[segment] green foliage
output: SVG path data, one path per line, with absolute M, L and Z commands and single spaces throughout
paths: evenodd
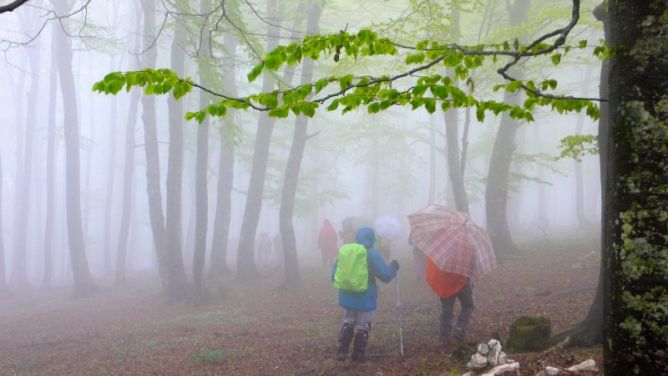
M 220 117 L 227 115 L 227 107 L 267 111 L 270 117 L 286 118 L 291 114 L 313 117 L 320 105 L 326 104 L 326 111 L 340 110 L 342 114 L 362 108 L 373 115 L 394 106 L 410 106 L 412 110 L 423 109 L 432 114 L 439 108 L 444 111 L 454 108 L 474 107 L 477 120 L 483 122 L 488 112 L 498 115 L 503 112 L 515 119 L 532 122 L 535 109 L 546 107 L 561 114 L 584 111 L 594 120 L 601 116 L 597 104 L 584 99 L 571 98 L 549 93 L 557 89 L 559 83 L 552 78 L 541 81 L 510 79 L 494 86 L 492 92 L 502 89 L 510 93 L 522 91 L 528 96 L 522 104 L 508 104 L 474 93 L 475 84 L 474 73 L 483 67 L 487 58 L 514 58 L 515 54 L 531 50 L 531 56 L 550 53 L 550 59 L 554 65 L 559 65 L 572 48 L 586 49 L 587 41 L 580 41 L 575 48 L 569 46 L 558 52 L 552 52 L 551 45 L 544 42 L 531 46 L 525 46 L 516 39 L 490 45 L 457 46 L 426 40 L 412 46 L 401 46 L 369 29 L 363 29 L 356 33 L 341 32 L 333 34 L 308 36 L 299 41 L 278 47 L 267 53 L 263 60 L 249 71 L 247 80 L 252 81 L 266 71 L 276 71 L 286 65 L 290 66 L 301 63 L 305 57 L 317 60 L 329 55 L 337 63 L 342 56 L 351 59 L 387 57 L 398 58 L 402 49 L 411 51 L 402 58 L 409 70 L 393 75 L 369 76 L 356 76 L 351 73 L 319 79 L 314 82 L 285 90 L 257 94 L 241 98 L 228 97 L 223 94 L 210 93 L 225 99 L 218 103 L 196 112 L 189 112 L 185 118 L 201 122 L 208 116 Z M 195 85 L 190 78 L 181 79 L 170 69 L 148 69 L 144 71 L 111 73 L 94 85 L 93 90 L 114 95 L 124 87 L 129 90 L 134 86 L 145 87 L 145 94 L 164 94 L 170 92 L 178 99 L 190 92 Z M 403 91 L 393 87 L 394 81 L 406 81 L 409 85 Z M 593 54 L 606 57 L 610 51 L 604 47 L 597 47 Z M 470 88 L 468 92 L 461 89 L 463 82 Z
M 572 158 L 579 162 L 581 161 L 584 156 L 591 155 L 595 155 L 599 152 L 597 136 L 588 134 L 586 135 L 572 135 L 564 137 L 560 142 L 559 148 L 561 149 L 559 159 L 568 158 Z

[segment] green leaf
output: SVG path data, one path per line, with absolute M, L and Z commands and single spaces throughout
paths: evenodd
M 267 114 L 271 117 L 282 118 L 287 118 L 289 115 L 289 110 L 286 108 L 280 107 L 278 108 L 273 109 Z
M 551 60 L 554 65 L 558 65 L 560 63 L 562 55 L 560 53 L 556 53 L 551 56 Z
M 586 47 L 588 43 L 588 41 L 586 40 L 580 40 L 578 43 L 579 48 L 586 48 Z
M 483 106 L 477 106 L 476 109 L 476 118 L 478 121 L 479 122 L 483 122 L 485 118 L 485 110 Z
M 262 72 L 264 68 L 264 62 L 262 62 L 254 67 L 248 74 L 247 77 L 249 82 L 251 82 L 255 80 Z

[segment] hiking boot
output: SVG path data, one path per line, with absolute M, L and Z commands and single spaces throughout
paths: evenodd
M 344 323 L 339 332 L 337 339 L 337 349 L 336 360 L 342 361 L 346 359 L 347 357 L 351 341 L 352 341 L 354 333 L 354 327 L 350 324 Z
M 364 355 L 365 349 L 367 345 L 368 341 L 368 335 L 369 335 L 368 331 L 358 330 L 354 337 L 353 350 L 351 357 L 352 361 L 357 362 L 362 362 L 365 360 Z
M 460 341 L 464 340 L 465 336 L 465 329 L 464 329 L 460 327 L 455 327 L 453 336 L 456 340 Z

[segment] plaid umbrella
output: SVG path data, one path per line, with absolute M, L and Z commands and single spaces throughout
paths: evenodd
M 410 241 L 430 258 L 441 270 L 470 277 L 490 272 L 496 265 L 496 258 L 487 232 L 475 224 L 467 214 L 445 208 L 439 205 L 430 205 L 408 216 L 411 229 Z

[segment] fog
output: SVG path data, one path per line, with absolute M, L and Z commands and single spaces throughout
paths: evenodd
M 31 1 L 13 12 L 0 15 L 0 97 L 1 217 L 0 240 L 4 246 L 4 278 L 11 295 L 45 299 L 49 291 L 75 291 L 75 295 L 89 296 L 87 288 L 76 293 L 74 264 L 88 268 L 94 289 L 106 290 L 161 280 L 152 217 L 150 174 L 159 172 L 159 207 L 165 249 L 175 249 L 190 287 L 193 282 L 193 260 L 203 253 L 204 288 L 217 286 L 211 276 L 212 251 L 223 256 L 222 278 L 251 278 L 256 270 L 260 276 L 277 276 L 274 285 L 281 285 L 285 255 L 274 250 L 267 262 L 252 249 L 260 232 L 274 239 L 280 232 L 281 201 L 287 164 L 295 130 L 295 115 L 276 120 L 270 139 L 263 186 L 249 186 L 257 152 L 256 137 L 269 120 L 258 111 L 230 111 L 227 117 L 208 120 L 206 176 L 198 181 L 197 158 L 202 151 L 201 124 L 183 119 L 186 111 L 197 111 L 208 103 L 197 88 L 177 102 L 165 96 L 147 96 L 138 88 L 112 96 L 93 92 L 92 86 L 109 72 L 166 67 L 207 87 L 240 97 L 274 89 L 273 78 L 281 78 L 283 88 L 312 82 L 323 77 L 348 74 L 377 76 L 405 71 L 403 60 L 388 56 L 332 59 L 330 55 L 315 61 L 313 74 L 303 76 L 301 64 L 275 72 L 266 87 L 261 76 L 250 84 L 246 76 L 267 50 L 268 40 L 282 45 L 307 35 L 310 2 L 281 0 L 271 11 L 263 1 L 201 2 L 214 12 L 201 11 L 199 2 L 90 0 L 56 5 L 46 1 Z M 410 261 L 408 215 L 432 203 L 457 209 L 447 158 L 446 117 L 439 106 L 434 114 L 406 105 L 371 114 L 363 107 L 345 114 L 326 111 L 324 104 L 308 122 L 292 214 L 298 265 L 303 274 L 321 267 L 318 234 L 326 218 L 339 230 L 344 217 L 394 217 L 402 224 L 401 238 L 393 244 L 392 258 Z M 573 134 L 597 134 L 598 123 L 582 114 L 563 114 L 541 106 L 534 111 L 535 122 L 517 124 L 507 185 L 507 224 L 519 252 L 540 252 L 541 245 L 598 237 L 601 207 L 598 155 L 586 155 L 579 161 L 560 157 L 560 139 Z M 357 31 L 369 27 L 398 42 L 412 45 L 425 38 L 448 40 L 452 25 L 449 6 L 417 1 L 326 1 L 316 23 L 319 34 Z M 499 43 L 505 39 L 526 41 L 569 22 L 570 1 L 533 1 L 527 19 L 511 26 L 505 3 L 492 0 L 461 4 L 458 43 L 466 45 Z M 479 226 L 490 229 L 486 199 L 493 151 L 502 116 L 489 113 L 482 122 L 477 120 L 475 108 L 461 108 L 456 111 L 458 157 L 465 155 L 464 182 L 470 216 Z M 524 61 L 513 70 L 526 79 L 559 81 L 556 93 L 584 97 L 598 97 L 600 63 L 587 49 L 566 54 L 558 67 L 548 57 Z M 502 101 L 505 94 L 490 90 L 504 79 L 495 73 L 499 66 L 490 62 L 473 74 L 476 95 Z M 568 38 L 571 45 L 584 38 L 595 44 L 603 34 L 590 12 L 593 5 L 585 2 L 581 21 Z M 154 101 L 159 171 L 147 158 L 147 101 Z M 222 248 L 215 244 L 216 226 L 223 226 L 220 182 L 230 184 L 229 225 Z M 259 189 L 263 196 L 256 228 L 249 226 L 251 247 L 242 240 L 244 220 L 254 222 L 246 199 Z M 205 214 L 197 206 L 197 188 L 206 187 Z M 178 294 L 163 293 L 156 287 L 151 294 L 179 301 Z M 238 261 L 238 252 L 250 254 L 252 267 Z M 80 211 L 82 238 L 77 238 L 77 221 L 71 211 Z M 203 61 L 210 66 L 205 76 L 199 70 Z M 147 13 L 154 15 L 153 25 L 146 26 Z M 180 127 L 184 137 L 178 141 L 174 127 Z M 205 247 L 197 242 L 198 236 L 205 236 Z M 498 260 L 506 250 L 496 249 Z M 70 175 L 76 165 L 79 176 Z M 588 270 L 594 281 L 597 272 Z

